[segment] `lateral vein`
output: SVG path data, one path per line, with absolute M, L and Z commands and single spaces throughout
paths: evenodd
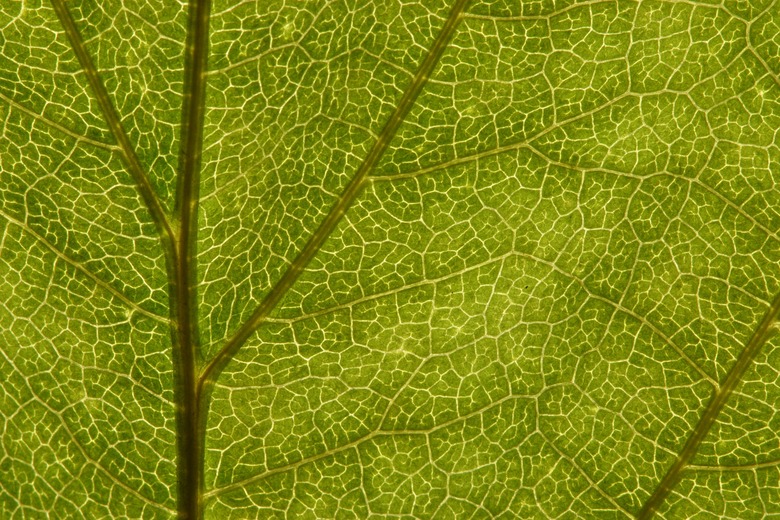
M 778 331 L 777 320 L 780 315 L 780 293 L 778 293 L 748 342 L 727 374 L 721 386 L 716 390 L 698 422 L 678 456 L 643 507 L 637 515 L 637 520 L 649 520 L 663 503 L 680 478 L 683 471 L 690 467 L 689 464 L 723 408 L 728 399 L 763 346 Z
M 23 113 L 29 117 L 42 123 L 47 126 L 73 138 L 78 141 L 90 144 L 96 147 L 108 150 L 113 152 L 118 150 L 118 146 L 105 143 L 88 137 L 72 130 L 30 109 L 1 93 L 0 94 L 0 99 L 7 103 L 11 107 Z
M 64 0 L 51 0 L 52 5 L 61 23 L 73 50 L 87 78 L 111 132 L 119 147 L 119 151 L 131 175 L 134 179 L 147 207 L 157 227 L 165 246 L 166 254 L 172 254 L 171 244 L 173 239 L 173 233 L 165 213 L 137 156 L 127 134 L 122 125 L 121 120 L 100 78 L 97 70 L 85 46 L 80 34 Z
M 227 342 L 202 372 L 199 382 L 200 395 L 205 385 L 216 378 L 227 363 L 264 321 L 289 290 L 335 228 L 347 210 L 354 201 L 386 150 L 423 89 L 431 73 L 443 54 L 463 15 L 469 0 L 456 0 L 442 29 L 420 67 L 364 160 L 336 203 L 276 284 L 264 298 L 250 317 Z
M 23 222 L 20 221 L 0 210 L 0 216 L 8 222 L 16 226 L 33 237 L 36 240 L 47 248 L 59 258 L 86 276 L 99 287 L 111 294 L 123 303 L 130 309 L 161 323 L 170 324 L 169 319 L 158 315 L 136 304 L 120 291 L 94 274 L 79 262 L 71 258 L 57 248 L 42 236 Z

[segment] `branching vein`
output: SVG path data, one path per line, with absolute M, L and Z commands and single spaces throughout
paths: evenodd
M 223 368 L 278 304 L 319 250 L 360 192 L 370 174 L 376 166 L 414 104 L 416 99 L 424 87 L 431 73 L 443 54 L 463 15 L 469 0 L 458 0 L 453 7 L 442 29 L 425 59 L 363 162 L 336 203 L 284 274 L 262 301 L 251 316 L 226 343 L 202 373 L 199 383 L 201 389 L 216 378 Z

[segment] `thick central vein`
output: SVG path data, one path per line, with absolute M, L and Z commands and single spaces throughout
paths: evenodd
M 199 512 L 199 467 L 196 458 L 194 467 L 192 458 L 200 455 L 187 450 L 197 446 L 197 430 L 187 423 L 198 420 L 197 407 L 194 390 L 196 377 L 194 370 L 193 342 L 190 332 L 188 283 L 190 259 L 188 243 L 190 239 L 189 232 L 181 233 L 178 239 L 126 132 L 121 120 L 90 56 L 64 0 L 50 0 L 93 92 L 111 133 L 118 145 L 117 149 L 127 169 L 132 177 L 157 228 L 165 257 L 169 283 L 172 342 L 178 359 L 177 374 L 180 378 L 177 390 L 177 424 L 179 436 L 179 517 L 197 519 Z M 183 203 L 182 222 L 190 223 L 193 214 L 192 189 L 185 189 L 186 195 L 180 198 Z M 190 184 L 197 169 L 186 165 L 182 171 L 189 171 Z M 196 493 L 192 496 L 183 491 L 194 487 Z M 193 511 L 184 504 L 186 500 L 195 504 Z M 198 135 L 196 149 L 200 148 Z M 180 478 L 186 473 L 186 479 Z M 184 452 L 187 456 L 182 458 Z
M 210 7 L 210 0 L 191 0 L 189 6 L 189 22 L 187 43 L 185 53 L 184 87 L 176 212 L 180 226 L 177 247 L 179 253 L 176 274 L 175 302 L 179 343 L 176 357 L 178 381 L 177 395 L 178 399 L 177 418 L 179 518 L 197 520 L 201 517 L 201 494 L 203 482 L 203 447 L 205 419 L 201 409 L 197 391 L 198 371 L 198 355 L 196 247 L 198 203 L 204 117 Z
M 767 341 L 777 330 L 777 321 L 780 316 L 780 294 L 778 294 L 734 364 L 731 368 L 719 389 L 714 394 L 677 458 L 638 514 L 636 519 L 643 520 L 649 520 L 663 503 L 677 482 L 695 454 L 730 396 L 743 377 L 745 373 L 760 350 Z
M 456 0 L 441 31 L 435 40 L 429 52 L 364 160 L 336 203 L 279 280 L 261 302 L 251 316 L 226 343 L 204 370 L 199 381 L 199 393 L 203 396 L 203 390 L 208 383 L 213 382 L 227 363 L 264 321 L 289 290 L 332 232 L 362 189 L 370 173 L 376 167 L 425 85 L 431 73 L 443 54 L 462 17 L 469 0 Z

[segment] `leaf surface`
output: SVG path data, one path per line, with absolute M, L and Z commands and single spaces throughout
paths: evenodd
M 224 2 L 187 5 L 149 0 L 122 2 L 7 2 L 0 6 L 0 366 L 0 517 L 211 518 L 764 518 L 780 514 L 780 345 L 774 334 L 780 309 L 780 6 L 776 0 L 725 3 L 641 1 Z

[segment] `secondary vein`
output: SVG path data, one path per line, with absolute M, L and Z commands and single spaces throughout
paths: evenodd
M 677 458 L 658 485 L 651 496 L 637 515 L 637 520 L 649 520 L 663 503 L 681 476 L 682 472 L 686 469 L 726 403 L 728 399 L 763 346 L 777 331 L 777 321 L 780 316 L 780 292 L 776 297 L 734 364 L 729 371 L 720 387 L 713 395 L 697 424 Z
M 244 344 L 282 299 L 334 230 L 345 213 L 360 192 L 372 170 L 376 167 L 425 85 L 431 73 L 443 54 L 462 17 L 469 0 L 456 0 L 443 27 L 413 79 L 356 173 L 326 217 L 279 280 L 261 302 L 248 320 L 243 324 L 205 368 L 199 380 L 199 393 L 203 393 L 205 385 L 215 379 L 227 363 Z
M 191 263 L 189 225 L 192 220 L 191 189 L 180 189 L 179 201 L 185 209 L 180 212 L 180 227 L 185 230 L 177 237 L 143 167 L 140 163 L 119 116 L 104 86 L 64 0 L 50 0 L 93 91 L 127 169 L 133 178 L 157 228 L 165 256 L 169 285 L 171 331 L 176 361 L 177 386 L 176 399 L 177 435 L 179 470 L 179 517 L 197 520 L 200 510 L 200 454 L 198 448 L 198 430 L 191 424 L 199 424 L 198 403 L 195 393 L 194 359 L 189 316 L 190 288 L 188 267 Z M 200 134 L 197 130 L 201 124 L 202 99 L 197 97 L 200 113 L 190 114 L 193 103 L 185 92 L 183 119 L 183 132 L 188 143 L 193 139 L 200 140 Z M 198 168 L 185 164 L 180 171 L 186 172 L 181 177 L 191 185 Z M 202 76 L 202 67 L 194 65 L 189 70 L 196 79 Z M 206 5 L 206 27 L 208 20 L 208 2 L 192 1 L 195 6 Z M 191 16 L 191 27 L 202 22 L 200 16 Z M 196 55 L 189 40 L 188 59 Z M 187 145 L 181 154 L 189 156 L 192 151 Z M 190 29 L 189 36 L 197 35 L 198 31 Z M 199 165 L 199 153 L 192 164 Z M 194 132 L 189 124 L 195 119 Z M 205 40 L 205 35 L 201 35 L 196 41 Z M 195 143 L 198 153 L 201 143 Z M 198 62 L 191 59 L 187 63 Z
M 96 98 L 110 130 L 119 147 L 119 151 L 128 170 L 133 178 L 142 197 L 158 229 L 167 255 L 175 254 L 172 247 L 174 234 L 161 204 L 152 187 L 149 179 L 135 152 L 118 114 L 91 58 L 87 51 L 80 34 L 72 17 L 65 4 L 65 0 L 51 0 L 54 9 L 61 23 L 73 50 L 84 72 Z
M 121 301 L 127 308 L 137 312 L 161 323 L 169 324 L 169 319 L 158 315 L 145 309 L 134 302 L 119 290 L 104 281 L 95 275 L 79 262 L 63 253 L 41 235 L 25 223 L 14 218 L 0 210 L 0 216 L 8 222 L 31 236 L 37 241 L 48 249 L 55 255 L 66 263 L 74 268 L 90 279 L 94 284 L 112 295 Z

